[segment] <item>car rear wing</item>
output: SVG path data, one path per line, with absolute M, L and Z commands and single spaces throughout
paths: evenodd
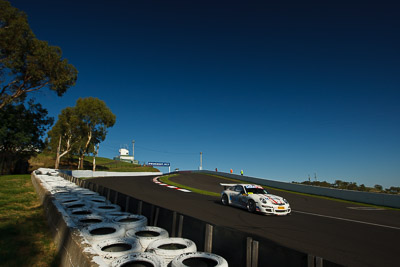
M 220 183 L 220 185 L 224 187 L 224 191 L 225 190 L 229 187 L 237 185 L 238 184 L 230 184 L 224 183 Z

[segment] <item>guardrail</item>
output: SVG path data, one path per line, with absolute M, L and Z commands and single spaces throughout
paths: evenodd
M 126 176 L 143 176 L 150 175 L 148 176 L 157 175 L 161 175 L 164 173 L 160 172 L 116 172 L 96 171 L 94 172 L 90 170 L 58 170 L 61 172 L 70 176 L 81 178 L 84 177 L 86 178 L 91 177 L 104 177 L 111 176 L 109 177 Z
M 270 180 L 259 178 L 212 171 L 204 170 L 197 170 L 192 172 L 200 173 L 204 173 L 223 176 L 225 177 L 247 181 L 251 183 L 256 183 L 258 184 L 291 191 L 335 198 L 339 199 L 352 201 L 369 204 L 396 208 L 400 208 L 400 195 L 396 195 L 380 193 L 374 193 L 357 191 L 338 189 L 298 184 L 289 183 Z
M 62 176 L 82 187 L 87 188 L 98 193 L 106 198 L 113 203 L 118 205 L 125 211 L 135 214 L 144 215 L 149 219 L 148 224 L 152 226 L 157 226 L 166 229 L 171 235 L 171 237 L 183 237 L 194 241 L 200 250 L 207 252 L 211 252 L 222 256 L 226 259 L 231 267 L 262 267 L 266 266 L 311 267 L 338 267 L 342 266 L 320 257 L 286 247 L 268 239 L 229 228 L 211 224 L 207 222 L 177 212 L 173 210 L 163 208 L 146 202 L 99 185 L 89 180 L 83 180 L 64 173 Z

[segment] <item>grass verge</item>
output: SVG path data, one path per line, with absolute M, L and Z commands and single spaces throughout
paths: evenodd
M 195 188 L 190 187 L 173 182 L 168 179 L 170 178 L 178 175 L 180 174 L 171 174 L 173 175 L 168 175 L 160 177 L 159 180 L 164 183 L 171 185 L 176 186 L 180 188 L 186 189 L 196 193 L 205 195 L 214 196 L 220 196 L 220 194 L 218 193 L 202 190 Z
M 0 177 L 0 266 L 58 266 L 56 247 L 54 243 L 49 229 L 48 228 L 42 207 L 31 183 L 30 175 L 6 175 Z

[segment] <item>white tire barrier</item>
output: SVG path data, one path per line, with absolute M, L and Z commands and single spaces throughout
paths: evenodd
M 98 196 L 100 195 L 96 192 L 90 191 L 87 191 L 83 192 L 78 192 L 78 195 L 83 198 L 86 197 L 91 197 Z
M 85 207 L 87 208 L 78 208 L 70 210 L 68 210 L 68 212 L 70 215 L 71 216 L 84 215 L 88 215 L 93 214 L 93 210 L 92 212 L 91 208 Z
M 71 188 L 69 184 L 62 184 L 59 182 L 46 182 L 45 184 L 51 187 L 53 191 L 71 191 L 72 188 Z
M 60 176 L 47 176 L 46 180 L 55 181 L 60 181 L 68 183 L 71 183 Z
M 149 226 L 143 226 L 145 227 L 141 227 L 133 229 L 127 230 L 125 235 L 128 237 L 136 238 L 138 241 L 140 245 L 142 250 L 140 251 L 144 252 L 147 248 L 151 242 L 161 239 L 164 239 L 169 237 L 169 233 L 164 229 L 159 227 Z
M 65 190 L 53 189 L 51 190 L 50 191 L 50 192 L 54 198 L 59 199 L 67 197 L 70 197 L 74 195 L 68 190 Z
M 83 198 L 89 203 L 89 204 L 94 206 L 97 205 L 111 204 L 105 197 L 101 196 L 87 196 Z
M 57 176 L 47 176 L 44 180 L 44 181 L 49 182 L 55 182 L 55 181 L 67 184 L 67 183 L 71 183 L 70 182 L 61 177 Z
M 81 199 L 77 197 L 73 196 L 67 196 L 57 199 L 57 202 L 63 205 L 66 205 L 68 203 L 78 202 L 82 200 Z
M 152 253 L 144 252 L 140 253 L 134 253 L 123 256 L 118 258 L 114 260 L 111 264 L 112 267 L 134 266 L 151 267 L 164 267 L 164 260 L 158 256 Z
M 45 182 L 45 183 L 50 186 L 54 189 L 68 189 L 69 185 L 68 183 L 59 181 L 49 181 Z
M 86 189 L 88 188 L 76 187 L 74 190 L 74 192 L 78 193 L 79 192 L 90 191 L 92 190 Z
M 52 170 L 47 173 L 49 176 L 59 176 L 59 172 L 54 170 Z
M 150 243 L 146 250 L 147 252 L 151 252 L 163 258 L 167 266 L 176 256 L 185 253 L 192 252 L 196 252 L 197 250 L 196 244 L 192 241 L 188 239 L 182 238 L 164 238 L 166 239 L 161 239 L 154 241 Z
M 71 210 L 79 208 L 89 208 L 89 205 L 85 202 L 81 200 L 76 200 L 78 201 L 64 202 L 62 204 L 66 210 Z
M 103 240 L 97 243 L 93 246 L 97 253 L 102 257 L 107 260 L 112 260 L 117 258 L 131 253 L 140 252 L 140 247 L 136 239 L 128 238 L 124 238 L 114 238 Z
M 129 215 L 133 214 L 128 212 L 116 211 L 118 212 L 110 212 L 105 215 L 111 220 L 117 217 Z
M 85 193 L 89 193 L 89 195 L 91 191 L 92 192 L 91 190 L 84 188 L 79 187 L 71 189 L 71 192 L 77 195 L 81 195 Z
M 125 215 L 113 218 L 112 221 L 119 224 L 125 228 L 125 230 L 127 230 L 140 227 L 147 226 L 147 218 L 144 216 L 142 215 L 130 214 L 129 215 Z
M 228 264 L 226 260 L 222 257 L 218 255 L 210 253 L 202 252 L 193 252 L 191 253 L 184 253 L 174 258 L 171 263 L 171 267 L 202 267 L 202 266 L 206 267 L 210 266 L 217 267 L 228 267 Z
M 113 223 L 109 223 L 105 222 L 107 223 L 100 223 L 92 224 L 82 229 L 82 232 L 85 237 L 90 241 L 98 241 L 104 239 L 116 238 L 120 238 L 124 237 L 125 233 L 125 231 L 120 225 Z
M 94 224 L 107 222 L 106 218 L 105 218 L 102 216 L 94 214 L 89 214 L 91 215 L 81 215 L 75 216 L 72 218 L 76 225 L 82 227 L 88 226 Z
M 101 204 L 93 206 L 93 210 L 97 212 L 98 213 L 105 214 L 111 212 L 116 212 L 121 210 L 120 206 L 113 204 Z
M 75 196 L 75 194 L 71 192 L 71 189 L 67 186 L 63 187 L 52 187 L 52 191 L 51 189 L 50 192 L 54 198 L 60 198 L 68 196 Z

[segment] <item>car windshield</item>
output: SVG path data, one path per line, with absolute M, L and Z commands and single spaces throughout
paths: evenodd
M 261 188 L 246 188 L 247 193 L 258 194 L 268 194 L 266 190 Z

